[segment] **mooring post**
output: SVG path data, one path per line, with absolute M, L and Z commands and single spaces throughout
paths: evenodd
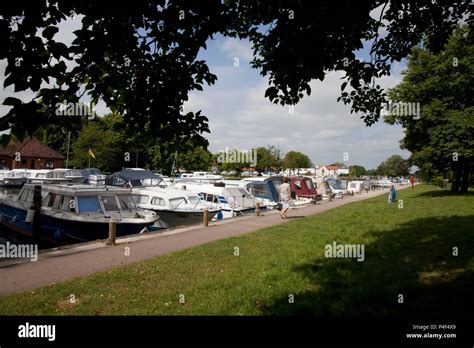
M 209 214 L 209 209 L 204 209 L 203 216 L 203 225 L 207 227 L 208 226 Z
M 33 243 L 37 244 L 40 242 L 41 226 L 41 207 L 42 201 L 41 190 L 41 186 L 39 185 L 35 185 L 34 188 L 33 204 L 34 214 L 33 220 L 32 233 Z
M 260 216 L 260 203 L 257 202 L 256 205 L 256 215 L 259 216 Z
M 107 239 L 105 244 L 108 245 L 115 245 L 116 241 L 116 220 L 115 222 L 112 218 L 109 222 L 109 234 L 108 239 Z

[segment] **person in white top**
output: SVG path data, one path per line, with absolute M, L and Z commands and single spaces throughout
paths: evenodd
M 287 213 L 289 209 L 290 205 L 291 197 L 290 185 L 288 183 L 288 177 L 284 177 L 283 179 L 283 183 L 280 185 L 279 189 L 280 201 L 282 204 L 282 210 L 280 214 L 280 215 L 282 219 L 286 219 L 287 217 Z

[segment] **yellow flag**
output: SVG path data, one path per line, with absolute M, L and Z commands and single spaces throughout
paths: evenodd
M 88 151 L 89 156 L 95 159 L 96 158 L 94 153 L 90 147 Z

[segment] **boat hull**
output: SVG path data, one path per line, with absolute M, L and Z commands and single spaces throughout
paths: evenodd
M 156 222 L 163 228 L 171 228 L 181 226 L 191 225 L 198 224 L 203 222 L 203 211 L 183 211 L 161 210 L 154 210 L 160 217 L 160 221 Z M 219 211 L 220 210 L 209 210 L 209 220 L 210 222 Z
M 41 227 L 40 239 L 55 244 L 62 245 L 81 242 L 85 242 L 108 238 L 108 222 L 103 220 L 98 222 L 84 221 L 76 221 L 57 218 L 42 213 L 40 221 Z M 33 224 L 26 222 L 27 210 L 17 207 L 7 205 L 0 202 L 0 224 L 5 227 L 15 232 L 32 237 L 33 228 Z M 117 237 L 139 233 L 154 223 L 147 221 L 130 223 L 128 222 L 123 223 L 119 221 L 116 225 L 116 233 Z

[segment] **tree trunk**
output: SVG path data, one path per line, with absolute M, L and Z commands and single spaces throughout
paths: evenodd
M 460 189 L 461 194 L 462 193 L 467 193 L 468 191 L 470 179 L 470 161 L 468 160 L 466 160 L 463 167 L 462 181 Z
M 462 164 L 460 161 L 456 163 L 453 170 L 453 182 L 451 187 L 451 191 L 454 192 L 459 192 L 460 187 L 461 183 L 462 173 Z

